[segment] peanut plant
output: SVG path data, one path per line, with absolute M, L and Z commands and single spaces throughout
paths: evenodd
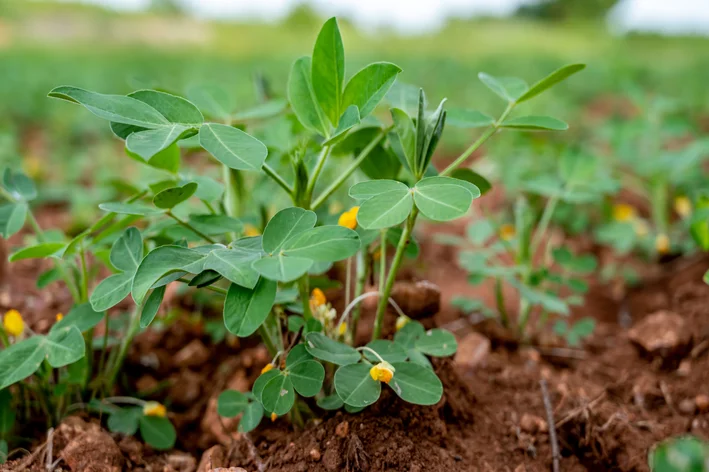
M 416 95 L 417 111 L 411 116 L 401 108 L 390 109 L 391 121 L 373 116 L 402 70 L 387 62 L 372 63 L 345 80 L 345 54 L 336 19 L 326 21 L 318 36 L 311 56 L 295 60 L 287 84 L 288 102 L 266 97 L 258 107 L 236 113 L 220 91 L 210 86 L 189 90 L 187 99 L 166 91 L 141 90 L 125 95 L 108 95 L 68 86 L 54 88 L 48 96 L 78 104 L 109 123 L 114 135 L 124 140 L 127 156 L 158 171 L 163 177 L 146 185 L 127 183 L 134 191 L 124 199 L 99 204 L 106 216 L 76 236 L 44 240 L 26 205 L 33 193 L 24 175 L 9 173 L 4 182 L 8 204 L 0 209 L 6 237 L 20 229 L 27 213 L 39 243 L 15 252 L 12 259 L 49 257 L 75 297 L 76 307 L 44 336 L 31 334 L 5 342 L 9 347 L 0 353 L 0 387 L 14 393 L 25 387 L 36 393 L 42 385 L 75 370 L 82 371 L 76 391 L 88 407 L 108 414 L 109 428 L 130 435 L 140 430 L 144 439 L 158 448 L 170 448 L 176 439 L 163 407 L 138 399 L 112 396 L 133 338 L 155 320 L 170 283 L 181 284 L 222 297 L 224 327 L 235 337 L 259 336 L 272 357 L 249 393 L 227 390 L 219 396 L 218 412 L 225 417 L 241 416 L 239 431 L 249 432 L 266 416 L 273 418 L 288 414 L 296 426 L 315 413 L 304 399 L 313 397 L 320 408 L 356 412 L 377 402 L 384 382 L 404 401 L 427 406 L 439 402 L 444 389 L 427 358 L 451 356 L 458 348 L 454 336 L 443 329 L 428 330 L 408 318 L 389 297 L 404 257 L 418 252 L 412 236 L 420 215 L 431 221 L 448 221 L 465 216 L 485 179 L 460 165 L 491 137 L 501 130 L 564 130 L 567 124 L 550 117 L 531 116 L 509 117 L 515 108 L 584 68 L 582 64 L 563 67 L 530 87 L 523 82 L 481 74 L 482 81 L 508 104 L 497 120 L 473 110 L 460 110 L 457 121 L 467 127 L 485 127 L 485 131 L 454 162 L 439 173 L 431 163 L 446 122 L 445 100 L 430 112 L 422 89 Z M 340 260 L 357 267 L 353 297 L 347 280 L 347 308 L 338 315 L 313 282 Z M 369 344 L 355 345 L 360 301 L 372 295 L 379 299 Z M 202 149 L 199 159 L 210 159 L 224 170 L 221 182 L 183 167 L 186 149 Z M 94 337 L 93 329 L 113 309 L 130 311 L 120 336 Z M 358 180 L 347 192 L 353 204 L 334 225 L 326 207 L 353 176 Z M 382 339 L 384 317 L 389 304 L 400 313 L 394 340 Z M 268 188 L 268 202 L 290 201 L 290 205 L 272 212 L 249 195 Z M 365 280 L 376 272 L 379 278 L 378 292 L 364 293 Z M 101 264 L 112 274 L 93 284 Z M 332 155 L 349 155 L 350 161 L 333 163 Z M 47 424 L 54 424 L 68 409 L 64 408 Z M 396 250 L 390 259 L 385 252 L 392 242 Z M 100 362 L 91 363 L 96 345 Z

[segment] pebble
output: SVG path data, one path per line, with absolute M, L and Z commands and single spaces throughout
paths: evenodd
M 336 428 L 336 435 L 342 438 L 344 438 L 348 435 L 349 431 L 349 423 L 346 421 L 342 421 L 344 422 L 339 423 Z
M 661 358 L 665 367 L 673 364 L 677 366 L 682 358 L 691 351 L 692 334 L 685 321 L 679 314 L 666 310 L 661 310 L 646 317 L 628 331 L 628 338 L 644 356 L 654 358 Z
M 321 454 L 319 450 L 315 448 L 313 449 L 311 449 L 309 453 L 310 457 L 313 461 L 319 461 L 321 458 Z
M 689 359 L 685 359 L 681 361 L 679 366 L 677 370 L 677 375 L 681 376 L 682 377 L 688 377 L 691 373 L 691 360 Z
M 520 422 L 520 428 L 525 432 L 532 434 L 540 432 L 545 432 L 548 430 L 548 426 L 545 420 L 538 416 L 526 413 L 521 416 Z
M 709 396 L 704 394 L 700 394 L 695 397 L 695 404 L 699 412 L 704 413 L 709 411 Z
M 678 407 L 680 412 L 686 415 L 692 415 L 696 412 L 696 407 L 695 400 L 690 398 L 691 399 L 684 399 L 680 401 Z

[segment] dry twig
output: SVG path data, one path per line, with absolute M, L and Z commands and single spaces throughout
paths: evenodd
M 553 408 L 552 407 L 547 386 L 547 383 L 545 379 L 541 379 L 539 382 L 541 388 L 544 405 L 546 411 L 549 433 L 549 437 L 552 449 L 553 471 L 558 472 L 560 471 L 560 467 L 559 462 L 560 458 L 559 447 L 556 434 L 556 430 L 554 420 Z

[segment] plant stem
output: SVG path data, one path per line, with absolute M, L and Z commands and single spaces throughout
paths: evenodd
M 534 257 L 537 247 L 541 242 L 546 232 L 551 221 L 552 216 L 559 199 L 557 195 L 550 198 L 545 206 L 541 219 L 531 243 L 531 252 L 530 250 L 531 257 Z
M 346 262 L 346 266 L 345 289 L 345 305 L 348 305 L 350 303 L 351 289 L 351 284 L 352 262 L 352 257 L 348 257 Z
M 88 284 L 89 286 L 88 277 L 88 270 L 86 260 L 86 255 L 85 250 L 82 242 L 82 247 L 80 253 L 80 257 L 81 267 L 80 265 L 81 273 L 81 299 L 82 303 L 88 301 Z
M 175 215 L 170 211 L 166 214 L 173 219 L 179 224 L 185 228 L 193 232 L 199 236 L 203 239 L 213 244 L 217 244 L 217 242 L 209 236 L 200 231 L 187 222 L 181 219 Z
M 314 211 L 321 206 L 352 174 L 383 139 L 391 128 L 386 128 L 381 131 L 357 156 L 347 169 L 337 177 L 337 179 L 319 196 L 314 201 L 311 206 Z
M 515 102 L 510 102 L 501 116 L 485 130 L 486 131 L 452 163 L 442 171 L 439 175 L 444 176 L 448 175 L 454 171 L 458 167 L 484 143 L 488 139 L 497 132 L 499 128 L 516 104 Z
M 223 177 L 225 182 L 224 207 L 227 215 L 233 217 L 239 216 L 240 202 L 240 190 L 239 185 L 240 177 L 237 170 L 230 168 L 224 164 L 223 169 Z
M 387 230 L 381 230 L 380 237 L 380 258 L 379 281 L 379 292 L 383 294 L 384 288 L 384 282 L 386 275 L 386 247 L 387 243 L 386 238 Z
M 99 366 L 98 368 L 99 376 L 103 372 L 106 361 L 109 330 L 109 322 L 108 311 L 105 311 L 104 322 L 105 327 L 102 345 L 102 350 L 99 362 Z M 99 387 L 98 384 L 92 393 L 92 399 Z
M 307 185 L 305 194 L 308 201 L 310 201 L 313 193 L 313 191 L 319 176 L 323 169 L 326 161 L 330 154 L 331 150 L 331 146 L 324 146 L 322 149 L 314 170 L 312 175 L 309 180 Z
M 357 278 L 354 296 L 355 300 L 362 295 L 370 268 L 370 258 L 366 251 L 360 251 L 357 255 L 357 263 L 356 268 L 357 274 Z M 361 307 L 359 304 L 353 309 L 350 328 L 352 342 L 354 342 L 357 330 L 357 327 L 361 312 Z
M 106 392 L 110 393 L 112 391 L 115 384 L 116 378 L 123 364 L 129 348 L 140 327 L 140 318 L 143 307 L 147 296 L 141 305 L 136 305 L 131 316 L 126 334 L 122 341 L 116 358 L 108 376 L 106 384 Z
M 262 168 L 266 174 L 270 177 L 290 195 L 294 194 L 293 193 L 293 189 L 274 169 L 267 164 L 265 162 Z
M 509 322 L 504 301 L 501 278 L 495 278 L 495 295 L 498 312 L 502 326 L 506 328 L 509 327 Z
M 309 281 L 308 274 L 306 273 L 298 279 L 298 287 L 302 305 L 303 307 L 303 315 L 306 320 L 313 318 L 313 316 L 310 307 L 310 298 Z
M 388 300 L 396 278 L 397 273 L 402 261 L 405 250 L 411 236 L 418 214 L 418 210 L 415 206 L 408 218 L 397 247 L 396 252 L 392 261 L 383 291 L 381 291 L 377 309 L 376 317 L 372 336 L 372 340 L 380 338 L 384 317 L 388 303 Z
M 278 351 L 277 347 L 272 338 L 268 330 L 265 326 L 265 323 L 263 323 L 258 327 L 258 332 L 268 351 L 270 356 L 275 356 Z

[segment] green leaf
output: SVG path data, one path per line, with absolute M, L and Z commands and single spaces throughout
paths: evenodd
M 149 166 L 157 169 L 164 170 L 175 175 L 179 171 L 180 165 L 180 149 L 176 143 L 174 143 L 161 150 L 147 160 L 137 154 L 132 152 L 127 147 L 125 150 L 126 154 L 133 159 L 141 163 L 147 164 Z
M 527 84 L 522 79 L 511 77 L 494 77 L 481 71 L 478 76 L 482 83 L 500 97 L 509 102 L 513 102 L 527 92 L 528 88 Z
M 138 431 L 139 425 L 139 421 L 142 415 L 142 408 L 118 408 L 109 415 L 107 422 L 108 429 L 113 433 L 120 433 L 126 435 L 133 435 Z
M 248 398 L 244 393 L 234 390 L 224 390 L 219 396 L 217 400 L 217 411 L 220 416 L 231 418 L 237 416 L 245 410 L 248 405 Z
M 262 120 L 275 117 L 282 113 L 287 107 L 287 101 L 280 99 L 274 99 L 267 102 L 259 104 L 254 107 L 241 112 L 239 112 L 233 115 L 233 121 L 251 121 Z
M 398 181 L 392 180 L 373 180 L 369 181 L 363 181 L 352 186 L 349 190 L 349 196 L 358 201 L 364 201 L 376 196 L 392 191 L 409 191 L 409 188 L 404 184 Z
M 75 326 L 67 326 L 67 327 L 50 331 L 48 335 L 45 339 L 47 360 L 52 367 L 57 368 L 62 367 L 77 361 L 85 355 L 85 341 L 79 329 Z
M 339 120 L 339 123 L 337 127 L 330 138 L 323 143 L 323 145 L 331 145 L 338 142 L 344 138 L 349 130 L 360 123 L 360 116 L 358 108 L 351 104 L 343 113 Z
M 294 367 L 298 364 L 305 361 L 313 360 L 313 356 L 308 352 L 304 344 L 300 343 L 293 347 L 288 354 L 286 361 L 286 366 L 289 370 Z M 303 317 L 290 317 L 293 318 L 299 318 L 303 321 Z
M 453 126 L 463 128 L 473 128 L 484 127 L 492 125 L 495 120 L 491 117 L 477 110 L 463 109 L 458 108 L 449 110 L 447 116 L 447 123 Z
M 210 252 L 204 262 L 204 269 L 209 269 L 214 271 L 231 282 L 250 289 L 255 287 L 258 281 L 259 275 L 250 265 L 260 257 L 262 252 L 247 250 L 235 245 L 230 249 L 215 249 Z
M 276 369 L 272 369 L 260 375 L 256 380 L 252 388 L 252 392 L 255 398 L 260 402 L 262 402 L 262 396 L 263 390 L 266 384 L 271 380 L 280 375 L 281 375 L 281 371 Z
M 265 227 L 262 240 L 263 250 L 267 253 L 272 254 L 278 252 L 287 240 L 297 235 L 314 227 L 317 221 L 317 217 L 315 213 L 311 211 L 296 207 L 291 207 L 278 211 Z
M 179 271 L 190 271 L 186 269 L 194 268 L 196 273 L 200 272 L 204 269 L 203 264 L 206 259 L 205 255 L 190 249 L 179 246 L 168 245 L 156 248 L 143 258 L 133 280 L 131 291 L 136 304 L 140 304 L 148 292 L 159 279 L 168 274 Z M 202 263 L 201 267 L 192 267 L 194 265 Z
M 201 110 L 211 117 L 224 121 L 229 120 L 235 105 L 233 97 L 225 90 L 217 85 L 209 84 L 202 84 L 192 86 L 187 89 L 187 97 Z
M 179 124 L 173 124 L 173 125 L 156 129 L 135 132 L 129 135 L 126 140 L 126 147 L 128 151 L 138 156 L 147 161 L 172 145 L 177 141 L 195 133 L 193 129 L 187 126 Z
M 210 285 L 214 283 L 222 278 L 220 274 L 214 270 L 208 269 L 194 276 L 189 282 L 188 286 L 193 286 L 199 288 L 205 287 Z
M 393 144 L 397 144 L 401 150 L 404 160 L 412 172 L 416 169 L 415 161 L 417 154 L 417 131 L 412 120 L 406 112 L 397 108 L 393 108 L 390 110 L 394 124 L 395 136 L 398 140 L 398 143 L 393 142 Z
M 57 281 L 61 280 L 61 274 L 59 270 L 55 267 L 44 272 L 37 277 L 36 284 L 37 289 L 44 289 L 50 284 Z
M 21 172 L 12 171 L 10 168 L 6 168 L 3 174 L 2 185 L 16 200 L 30 201 L 37 197 L 37 191 L 35 183 L 27 176 Z
M 28 259 L 35 259 L 48 257 L 53 255 L 66 247 L 66 243 L 60 243 L 48 242 L 46 243 L 41 243 L 37 245 L 24 248 L 14 253 L 9 257 L 9 261 L 12 262 Z
M 344 404 L 341 398 L 337 394 L 334 394 L 321 398 L 317 400 L 317 406 L 325 410 L 337 410 L 341 408 Z
M 165 189 L 156 194 L 153 200 L 155 206 L 162 209 L 172 209 L 177 205 L 187 200 L 196 192 L 198 185 L 196 182 L 190 182 L 182 186 Z
M 189 101 L 181 97 L 164 92 L 153 90 L 139 90 L 128 94 L 129 97 L 137 99 L 149 105 L 159 112 L 171 123 L 186 125 L 190 126 L 194 128 L 200 125 L 204 122 L 204 117 L 197 107 Z
M 277 288 L 277 283 L 261 277 L 254 289 L 245 288 L 235 284 L 230 285 L 224 304 L 224 320 L 226 328 L 233 334 L 242 337 L 250 336 L 261 326 L 270 312 L 274 302 Z
M 455 353 L 457 349 L 457 342 L 453 334 L 448 331 L 441 329 L 433 329 L 428 331 L 422 336 L 418 337 L 414 345 L 416 349 L 425 354 L 438 357 L 444 357 L 449 356 Z
M 409 215 L 413 205 L 413 201 L 410 190 L 404 186 L 404 187 L 375 196 L 362 203 L 357 215 L 357 222 L 365 229 L 382 229 L 397 225 L 403 222 Z
M 365 345 L 369 348 L 372 349 L 385 361 L 391 363 L 398 362 L 402 362 L 406 360 L 408 356 L 406 351 L 402 345 L 388 340 L 376 339 Z M 380 362 L 379 358 L 367 351 L 363 351 L 364 354 L 367 359 L 374 363 Z
M 133 274 L 126 272 L 112 275 L 101 281 L 92 293 L 89 300 L 92 307 L 95 311 L 100 312 L 104 311 L 118 304 L 130 294 L 133 281 Z
M 261 403 L 252 401 L 248 404 L 244 410 L 237 429 L 241 433 L 248 433 L 258 426 L 263 416 L 264 412 Z
M 337 126 L 342 108 L 342 92 L 344 83 L 345 63 L 343 44 L 336 18 L 334 17 L 325 22 L 315 42 L 312 59 L 312 83 L 315 94 L 322 109 L 333 125 Z
M 342 226 L 329 225 L 317 227 L 303 232 L 285 242 L 282 249 L 284 256 L 311 259 L 315 261 L 333 262 L 345 259 L 356 254 L 360 247 L 360 241 L 357 232 Z
M 220 235 L 232 232 L 238 233 L 243 230 L 243 226 L 240 220 L 223 214 L 198 214 L 198 215 L 189 215 L 189 223 L 200 231 L 208 235 Z
M 690 436 L 678 437 L 667 440 L 657 445 L 651 450 L 649 455 L 650 469 L 653 472 L 706 472 L 709 459 L 709 444 L 696 437 Z
M 9 389 L 0 390 L 0 434 L 5 435 L 11 432 L 14 426 L 16 415 L 12 405 L 12 395 Z
M 522 95 L 517 99 L 517 103 L 522 103 L 538 95 L 553 86 L 585 68 L 585 64 L 570 64 L 572 65 L 567 65 L 553 72 L 543 79 L 533 85 Z
M 170 420 L 164 417 L 152 416 L 141 416 L 139 422 L 139 426 L 141 435 L 144 441 L 152 447 L 159 450 L 171 449 L 174 445 L 176 440 L 176 431 Z
M 378 62 L 370 64 L 359 71 L 349 80 L 345 88 L 343 96 L 343 106 L 355 105 L 359 108 L 360 116 L 363 118 L 371 113 L 383 98 L 392 86 L 401 70 L 399 67 L 394 64 L 386 62 Z
M 22 229 L 27 215 L 28 207 L 27 203 L 23 202 L 19 203 L 9 203 L 0 205 L 0 234 L 6 239 L 7 239 Z
M 459 180 L 445 177 L 429 177 L 423 179 L 417 183 L 414 189 L 414 200 L 418 209 L 427 217 L 435 221 L 449 221 L 460 217 L 466 214 L 472 203 L 474 196 L 469 189 L 461 185 Z
M 157 314 L 164 297 L 166 289 L 166 286 L 162 286 L 153 290 L 146 300 L 141 313 L 140 322 L 140 327 L 145 328 L 151 324 Z
M 308 272 L 315 262 L 311 259 L 296 257 L 288 257 L 280 254 L 273 256 L 269 256 L 253 262 L 252 268 L 264 277 L 280 282 L 289 282 L 294 280 Z
M 47 96 L 62 99 L 83 105 L 92 113 L 109 121 L 137 126 L 150 129 L 166 126 L 170 124 L 168 120 L 154 108 L 141 101 L 131 97 L 118 95 L 106 95 L 68 86 L 55 87 Z
M 4 389 L 11 385 L 28 377 L 35 373 L 45 358 L 46 350 L 45 338 L 42 336 L 32 336 L 32 337 L 16 343 L 5 349 L 0 352 L 0 389 Z
M 329 127 L 326 123 L 326 118 L 318 102 L 311 80 L 311 61 L 309 57 L 301 57 L 294 62 L 288 80 L 288 99 L 295 114 L 301 124 L 305 127 L 323 136 L 328 136 Z
M 339 368 L 335 374 L 334 383 L 337 394 L 344 404 L 356 407 L 365 407 L 374 403 L 378 400 L 381 393 L 381 383 L 371 378 L 370 371 L 372 365 L 368 363 L 358 363 L 356 364 L 350 364 Z
M 191 176 L 189 180 L 194 181 L 198 183 L 198 188 L 195 194 L 197 198 L 210 202 L 220 200 L 224 193 L 224 185 L 209 177 L 200 175 Z
M 219 161 L 228 167 L 239 170 L 257 170 L 261 169 L 268 153 L 266 146 L 259 140 L 236 128 L 222 124 L 208 123 L 200 127 L 199 136 L 200 145 Z
M 408 402 L 419 405 L 434 405 L 441 399 L 443 391 L 443 387 L 440 380 L 433 371 L 414 363 L 401 362 L 392 364 L 395 369 L 394 375 L 389 385 L 399 397 Z
M 279 416 L 286 414 L 293 406 L 295 399 L 295 393 L 292 381 L 290 376 L 284 375 L 284 373 L 278 373 L 280 374 L 271 379 L 264 385 L 261 397 L 263 406 L 266 410 L 274 413 Z
M 523 116 L 521 117 L 508 119 L 499 126 L 503 128 L 530 131 L 563 131 L 568 129 L 568 124 L 560 120 L 546 116 Z
M 425 329 L 421 323 L 416 321 L 410 321 L 399 330 L 398 330 L 394 336 L 394 341 L 406 348 L 413 348 L 415 344 L 416 339 L 424 335 Z
M 164 213 L 166 211 L 159 209 L 140 203 L 107 202 L 109 203 L 105 203 L 99 204 L 99 209 L 109 212 L 120 214 L 124 214 L 142 216 L 152 216 Z
M 357 363 L 361 357 L 360 353 L 350 346 L 331 339 L 321 333 L 311 332 L 306 335 L 305 340 L 305 345 L 308 352 L 313 356 L 318 359 L 338 365 L 345 365 Z
M 410 362 L 428 369 L 434 369 L 430 362 L 428 358 L 422 353 L 414 348 L 412 348 L 407 351 L 409 358 Z
M 465 181 L 470 183 L 474 185 L 478 188 L 480 195 L 484 195 L 492 188 L 492 184 L 484 177 L 476 172 L 468 168 L 458 168 L 452 172 L 451 177 L 456 179 Z
M 104 317 L 105 313 L 101 311 L 95 311 L 92 307 L 90 303 L 83 303 L 72 307 L 68 314 L 66 314 L 63 318 L 52 325 L 50 332 L 72 326 L 76 326 L 80 332 L 85 332 L 96 326 Z
M 127 272 L 135 273 L 143 257 L 143 243 L 140 231 L 134 227 L 130 227 L 115 241 L 111 249 L 110 256 L 111 264 L 117 269 Z
M 313 397 L 321 390 L 325 375 L 324 367 L 318 362 L 314 360 L 306 360 L 298 363 L 289 369 L 290 377 L 295 390 L 303 397 Z

